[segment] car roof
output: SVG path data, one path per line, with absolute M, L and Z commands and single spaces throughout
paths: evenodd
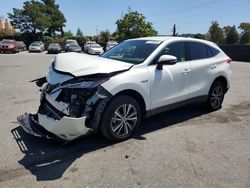
M 130 39 L 128 40 L 154 40 L 163 42 L 166 41 L 179 41 L 177 40 L 182 41 L 191 41 L 204 43 L 211 46 L 218 48 L 218 46 L 214 43 L 206 40 L 193 38 L 187 37 L 170 36 L 156 36 L 154 37 L 144 37 L 140 38 Z
M 94 41 L 87 41 L 86 44 L 96 44 L 96 42 Z
M 73 39 L 67 39 L 66 42 L 75 42 L 77 40 Z
M 16 42 L 15 40 L 11 39 L 2 39 L 1 41 Z
M 38 42 L 34 42 L 29 45 L 42 45 L 42 44 Z

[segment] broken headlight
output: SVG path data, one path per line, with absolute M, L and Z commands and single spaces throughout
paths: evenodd
M 64 88 L 73 89 L 93 89 L 100 85 L 108 79 L 106 77 L 105 79 L 97 80 L 91 80 L 83 81 L 75 80 L 69 81 L 62 85 L 54 89 L 52 92 L 53 93 L 59 90 L 60 89 L 66 89 Z
M 61 89 L 61 91 L 59 95 L 56 100 L 59 101 L 69 104 L 68 110 L 71 117 L 79 117 L 83 115 L 83 111 L 84 111 L 87 100 L 95 94 L 98 90 L 100 84 L 107 80 L 108 79 L 101 79 L 103 80 L 88 81 L 84 81 L 76 83 L 68 83 L 58 87 L 53 90 L 52 93 L 57 91 L 57 90 Z

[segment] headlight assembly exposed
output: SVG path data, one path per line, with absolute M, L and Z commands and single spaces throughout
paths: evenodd
M 83 81 L 75 83 L 67 83 L 64 85 L 62 85 L 54 89 L 52 92 L 53 93 L 60 89 L 68 88 L 71 89 L 90 89 L 95 88 L 107 80 L 109 79 L 107 78 L 102 78 L 104 79 L 89 81 Z

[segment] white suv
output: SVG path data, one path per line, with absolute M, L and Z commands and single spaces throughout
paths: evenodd
M 225 95 L 230 86 L 230 67 L 231 59 L 215 44 L 207 41 L 188 38 L 168 37 L 150 37 L 146 38 L 133 39 L 122 42 L 99 57 L 82 54 L 70 53 L 57 55 L 49 69 L 47 77 L 42 78 L 35 80 L 38 86 L 42 87 L 41 104 L 36 114 L 27 114 L 17 117 L 25 131 L 36 136 L 66 141 L 67 142 L 86 134 L 90 131 L 99 131 L 108 139 L 114 141 L 120 141 L 129 138 L 133 133 L 143 118 L 193 102 L 197 102 L 204 103 L 208 110 L 212 111 L 220 109 Z

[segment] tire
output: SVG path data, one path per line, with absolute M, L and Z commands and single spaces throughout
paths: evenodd
M 208 111 L 216 111 L 220 109 L 221 109 L 224 98 L 225 93 L 226 89 L 225 90 L 226 86 L 223 83 L 219 81 L 215 81 L 212 85 L 210 89 L 208 99 L 205 103 L 205 106 Z
M 120 95 L 111 100 L 104 111 L 101 119 L 100 130 L 104 137 L 111 141 L 119 142 L 130 138 L 133 134 L 135 132 L 136 128 L 140 123 L 142 115 L 141 114 L 141 109 L 137 101 L 133 98 L 129 96 L 124 95 Z

